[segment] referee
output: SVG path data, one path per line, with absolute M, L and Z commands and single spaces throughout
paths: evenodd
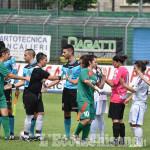
M 64 120 L 65 132 L 65 136 L 60 140 L 66 141 L 70 140 L 70 136 L 71 118 L 71 111 L 76 112 L 78 112 L 78 107 L 76 102 L 77 90 L 77 85 L 72 84 L 67 78 L 66 81 L 64 85 L 63 93 L 62 98 L 62 109 L 64 112 Z M 81 71 L 81 67 L 77 60 L 74 56 L 74 47 L 72 45 L 68 44 L 63 47 L 63 51 L 62 55 L 63 55 L 65 59 L 68 59 L 68 62 L 62 66 L 61 75 L 62 76 L 67 74 L 65 73 L 67 73 L 70 79 L 75 80 L 79 77 Z M 50 83 L 47 87 L 47 88 L 55 84 Z M 58 81 L 54 81 L 52 82 L 56 84 L 60 81 L 59 80 Z

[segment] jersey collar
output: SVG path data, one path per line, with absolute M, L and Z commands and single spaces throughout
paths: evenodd
M 32 65 L 38 62 L 37 61 L 37 60 L 36 60 L 31 64 L 28 65 Z
M 70 64 L 68 60 L 68 64 L 70 65 L 74 64 L 77 60 L 76 58 L 73 63 Z

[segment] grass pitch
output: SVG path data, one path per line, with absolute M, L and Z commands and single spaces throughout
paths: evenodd
M 60 94 L 44 93 L 43 96 L 43 100 L 45 112 L 43 128 L 42 132 L 45 134 L 46 142 L 36 142 L 38 141 L 26 142 L 21 140 L 11 141 L 5 141 L 4 138 L 4 134 L 3 129 L 1 126 L 0 135 L 0 150 L 7 150 L 5 149 L 12 150 L 39 150 L 60 149 L 65 149 L 69 150 L 78 149 L 85 149 L 85 147 L 78 147 L 74 144 L 76 143 L 70 142 L 64 143 L 57 140 L 59 137 L 64 135 L 64 115 L 62 110 L 61 109 L 61 103 L 62 95 Z M 24 128 L 24 124 L 25 116 L 26 116 L 25 111 L 23 107 L 22 96 L 22 92 L 21 92 L 17 103 L 17 107 L 15 119 L 15 135 L 19 137 L 20 130 L 21 132 Z M 147 100 L 148 106 L 148 108 L 145 115 L 143 129 L 143 139 L 145 140 L 146 144 L 142 149 L 146 149 L 150 149 L 150 120 L 149 116 L 150 112 L 149 108 L 150 104 L 150 99 Z M 131 102 L 126 108 L 124 114 L 124 121 L 126 128 L 126 137 L 133 138 L 133 134 L 128 124 L 128 120 L 129 112 L 131 106 Z M 104 114 L 105 124 L 106 124 L 105 133 L 105 137 L 112 137 L 112 121 L 107 116 L 107 114 Z M 100 145 L 96 145 L 93 147 L 86 147 L 86 149 L 106 149 L 106 150 L 111 148 L 116 150 L 117 149 L 129 149 L 128 146 L 116 147 L 104 146 Z M 72 121 L 71 130 L 71 134 L 74 133 L 78 123 L 77 118 L 77 114 L 73 112 L 72 114 L 72 118 L 71 123 Z M 108 105 L 109 103 L 110 98 L 108 96 Z M 141 148 L 135 148 L 137 149 L 141 149 Z M 14 101 L 14 97 L 13 95 L 13 99 Z

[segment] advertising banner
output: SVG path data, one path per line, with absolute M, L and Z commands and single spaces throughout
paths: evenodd
M 105 38 L 97 37 L 99 38 L 87 37 L 77 37 L 69 36 L 71 37 L 65 36 L 63 36 L 62 39 L 62 44 L 61 42 L 62 47 L 66 44 L 70 44 L 74 46 L 75 53 L 75 57 L 79 57 L 85 54 L 93 54 L 97 56 L 99 58 L 112 58 L 117 54 L 122 54 L 123 46 L 123 39 L 121 38 L 111 37 L 113 38 Z
M 42 52 L 47 55 L 48 59 L 49 62 L 50 58 L 50 49 L 51 41 L 51 37 L 49 34 L 48 36 L 44 35 L 30 35 L 14 34 L 0 34 L 0 41 L 3 41 L 8 49 L 10 49 L 11 56 L 13 56 L 14 57 L 16 61 L 24 61 L 24 51 L 27 49 L 31 49 L 35 50 L 36 54 L 39 52 Z
M 50 73 L 49 74 L 54 76 L 58 76 L 61 71 L 62 66 L 60 65 L 47 65 L 45 68 L 46 71 Z M 128 69 L 129 73 L 129 84 L 130 86 L 134 85 L 134 84 L 136 80 L 137 76 L 134 72 L 133 66 L 124 66 Z M 46 91 L 49 92 L 55 92 L 62 93 L 64 84 L 65 82 L 65 80 L 61 80 L 58 84 L 53 86 Z M 106 68 L 108 73 L 107 78 L 107 79 L 111 80 L 113 76 L 115 69 L 113 66 L 107 65 L 101 65 L 98 67 L 105 68 Z M 18 75 L 22 76 L 23 72 L 23 67 L 28 64 L 17 63 L 19 64 L 17 64 L 18 68 Z M 111 92 L 111 87 L 106 84 L 105 84 L 104 88 L 106 91 L 107 92 Z M 149 79 L 150 81 L 150 67 L 147 67 L 146 74 L 146 75 Z M 46 81 L 50 83 L 52 81 Z M 23 87 L 20 88 L 23 89 Z

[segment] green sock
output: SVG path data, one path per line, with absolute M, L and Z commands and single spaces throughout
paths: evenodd
M 84 140 L 84 142 L 87 138 L 90 131 L 90 128 L 91 124 L 86 124 L 88 125 L 84 126 L 82 136 L 82 140 Z
M 6 137 L 10 136 L 9 127 L 9 117 L 7 116 L 2 116 L 2 123 L 5 135 L 5 137 Z
M 80 121 L 75 132 L 76 136 L 77 134 L 78 136 L 83 129 L 84 127 L 83 123 L 82 125 Z

